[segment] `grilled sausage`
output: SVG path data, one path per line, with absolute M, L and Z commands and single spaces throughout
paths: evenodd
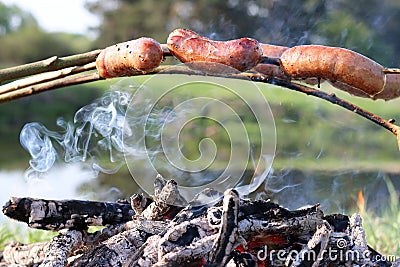
M 342 48 L 316 45 L 303 45 L 296 46 L 285 51 L 281 56 L 281 62 L 284 72 L 293 79 L 315 77 L 325 79 L 335 83 L 336 81 L 358 89 L 362 91 L 371 97 L 378 94 L 384 89 L 385 77 L 382 66 L 374 61 L 364 56 L 353 51 Z
M 191 30 L 181 29 L 177 29 L 170 33 L 167 42 L 168 48 L 172 54 L 182 62 L 210 62 L 223 64 L 234 68 L 241 71 L 247 70 L 255 66 L 261 60 L 262 54 L 262 49 L 258 41 L 250 38 L 243 38 L 227 41 L 215 41 L 201 36 Z
M 121 43 L 103 49 L 96 60 L 96 65 L 99 75 L 104 78 L 108 78 L 133 75 L 138 73 L 147 73 L 160 65 L 163 57 L 163 52 L 160 44 L 156 41 L 150 38 L 141 37 L 141 38 Z

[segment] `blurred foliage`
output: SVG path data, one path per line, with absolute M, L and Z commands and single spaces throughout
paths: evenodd
M 91 1 L 87 3 L 88 9 L 102 18 L 102 22 L 98 29 L 99 37 L 95 44 L 102 46 L 128 39 L 137 38 L 144 35 L 155 38 L 161 42 L 167 38 L 169 32 L 178 27 L 189 28 L 207 36 L 218 39 L 236 38 L 242 36 L 254 37 L 264 42 L 274 42 L 282 44 L 296 44 L 304 36 L 298 36 L 299 32 L 307 32 L 324 12 L 319 11 L 324 6 L 323 2 L 307 1 L 252 1 L 238 0 L 220 1 L 216 0 L 210 1 L 205 0 L 195 1 L 181 1 L 167 0 L 162 2 L 153 0 L 148 1 L 114 0 L 112 1 Z M 305 17 L 310 18 L 312 15 L 313 19 L 307 19 L 298 24 L 297 17 Z M 313 4 L 307 4 L 310 2 L 316 2 Z
M 77 109 L 98 97 L 102 93 L 93 85 L 72 86 L 69 90 L 59 90 L 23 99 L 0 105 L 0 145 L 3 151 L 7 151 L 7 153 L 0 153 L 0 166 L 8 168 L 17 168 L 22 164 L 27 165 L 29 160 L 28 155 L 22 148 L 19 143 L 19 133 L 25 123 L 33 121 L 38 121 L 52 128 L 59 117 L 63 117 L 68 120 L 72 120 L 74 114 Z M 8 6 L 0 2 L 0 41 L 1 45 L 0 54 L 0 68 L 18 65 L 35 61 L 50 57 L 55 55 L 60 56 L 65 56 L 88 51 L 90 48 L 90 42 L 88 38 L 82 35 L 63 33 L 49 33 L 40 28 L 34 17 L 29 13 L 14 5 Z
M 55 55 L 60 56 L 65 56 L 87 51 L 89 48 L 89 42 L 82 36 L 63 33 L 47 33 L 40 29 L 34 26 L 30 26 L 24 28 L 17 32 L 9 34 L 5 36 L 0 36 L 1 48 L 0 57 L 1 67 L 5 67 L 27 63 L 47 58 Z
M 14 5 L 12 6 L 8 6 L 0 2 L 0 37 L 10 33 L 17 32 L 22 29 L 29 26 L 38 27 L 35 18 L 29 13 Z
M 90 43 L 89 39 L 81 35 L 62 33 L 49 33 L 40 28 L 35 19 L 31 14 L 14 5 L 10 6 L 6 6 L 0 2 L 0 41 L 1 45 L 0 54 L 0 67 L 7 67 L 26 63 L 50 57 L 55 55 L 60 56 L 64 56 L 87 51 L 90 47 Z

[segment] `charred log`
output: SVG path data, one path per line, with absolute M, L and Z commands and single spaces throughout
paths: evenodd
M 85 201 L 81 200 L 47 200 L 43 199 L 11 197 L 9 201 L 3 206 L 3 213 L 10 218 L 27 223 L 32 228 L 57 231 L 63 229 L 85 229 L 89 226 L 99 226 L 112 225 L 130 221 L 134 213 L 130 205 L 126 204 L 109 202 Z
M 45 256 L 42 263 L 41 262 L 40 267 L 53 267 L 58 266 L 56 267 L 66 266 L 68 262 L 68 259 L 75 251 L 83 246 L 84 237 L 84 233 L 80 231 L 76 230 L 67 230 L 61 233 L 57 236 L 52 239 L 49 243 L 45 249 Z

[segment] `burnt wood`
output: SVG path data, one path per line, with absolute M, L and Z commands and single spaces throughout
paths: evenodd
M 7 203 L 3 207 L 3 213 L 10 218 L 27 223 L 32 228 L 56 231 L 63 229 L 85 229 L 89 226 L 99 226 L 112 225 L 126 222 L 131 220 L 133 215 L 135 214 L 130 204 L 117 203 L 111 202 L 88 201 L 80 200 L 50 200 L 25 197 L 11 197 Z

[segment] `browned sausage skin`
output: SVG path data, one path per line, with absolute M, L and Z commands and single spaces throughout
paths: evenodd
M 400 97 L 400 73 L 383 73 L 384 68 L 376 62 L 357 53 L 343 48 L 322 46 L 318 45 L 305 45 L 292 48 L 266 44 L 261 44 L 263 51 L 263 56 L 270 57 L 281 58 L 282 66 L 286 66 L 286 74 L 281 67 L 268 64 L 259 64 L 252 69 L 270 77 L 274 77 L 284 79 L 305 79 L 305 83 L 316 84 L 315 77 L 322 80 L 327 78 L 332 85 L 353 95 L 361 97 L 388 100 Z M 283 57 L 281 55 L 288 51 Z M 304 58 L 299 59 L 300 56 Z
M 283 70 L 291 77 L 295 79 L 300 78 L 315 77 L 330 80 L 334 83 L 336 81 L 361 90 L 371 97 L 377 95 L 384 89 L 385 77 L 382 66 L 374 61 L 364 56 L 353 51 L 342 48 L 316 45 L 303 45 L 296 46 L 285 51 L 281 56 L 281 62 Z
M 374 96 L 374 98 L 388 100 L 396 98 L 400 96 L 400 74 L 393 74 L 387 73 L 389 74 L 385 74 L 386 78 L 384 88 L 381 92 Z
M 284 72 L 281 66 L 278 66 L 270 64 L 264 64 L 260 63 L 251 70 L 264 74 L 268 77 L 289 80 L 291 77 Z M 273 58 L 280 58 L 283 53 L 290 48 L 289 47 L 260 43 L 263 50 L 263 56 Z M 318 84 L 324 80 L 313 77 L 306 78 L 301 79 L 308 84 L 313 85 Z
M 150 71 L 160 65 L 163 57 L 163 52 L 160 44 L 156 40 L 149 38 L 143 37 L 141 38 L 121 43 L 103 49 L 96 60 L 96 65 L 99 75 L 104 78 L 108 78 L 133 75 L 139 72 L 145 73 Z
M 263 51 L 263 56 L 275 58 L 280 58 L 283 53 L 284 52 L 289 49 L 289 47 L 274 45 L 262 43 L 260 43 L 261 47 Z
M 289 79 L 288 75 L 285 74 L 280 66 L 273 65 L 269 64 L 259 64 L 257 65 L 251 69 L 257 72 L 261 73 L 267 76 L 268 77 L 273 77 L 283 79 Z M 288 49 L 290 49 L 288 47 L 273 45 L 261 43 L 260 45 L 261 45 L 264 57 L 279 58 L 280 58 L 281 54 Z
M 177 29 L 170 33 L 167 42 L 168 48 L 172 54 L 182 62 L 210 62 L 223 64 L 234 68 L 241 71 L 247 70 L 255 66 L 262 59 L 262 49 L 259 43 L 255 39 L 247 38 L 242 38 L 234 40 L 224 41 L 215 41 L 201 36 L 191 30 L 183 29 Z

